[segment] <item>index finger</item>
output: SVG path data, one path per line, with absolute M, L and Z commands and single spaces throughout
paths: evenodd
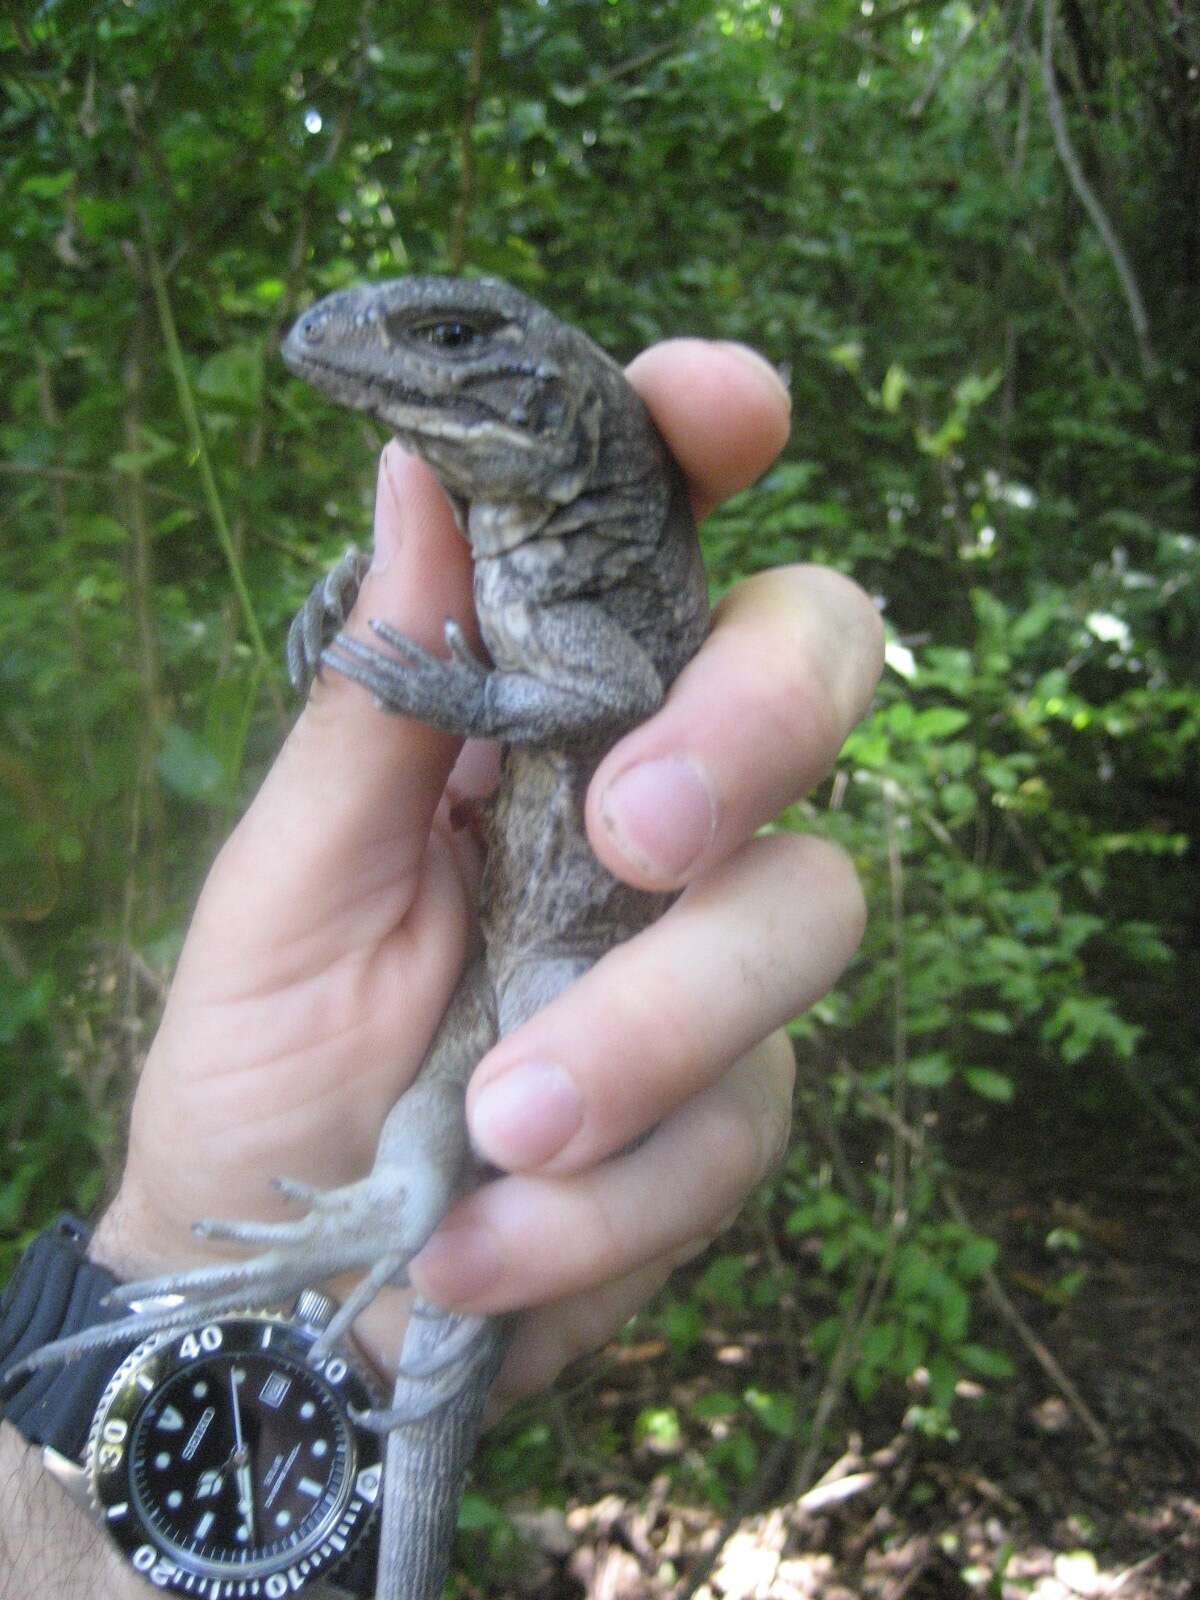
M 791 415 L 789 394 L 779 374 L 763 356 L 739 343 L 679 338 L 661 342 L 639 355 L 626 370 L 626 376 L 645 401 L 660 432 L 687 479 L 697 519 L 707 515 L 715 505 L 753 483 L 777 457 L 788 439 Z

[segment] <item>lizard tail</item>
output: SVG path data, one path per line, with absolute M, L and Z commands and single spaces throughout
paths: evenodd
M 396 1427 L 389 1435 L 384 1476 L 382 1516 L 387 1535 L 382 1539 L 374 1600 L 439 1600 L 449 1567 L 466 1472 L 476 1449 L 488 1394 L 498 1372 L 508 1340 L 509 1319 L 486 1319 L 480 1323 L 470 1346 L 452 1365 L 462 1378 L 437 1412 L 435 1426 L 424 1426 L 420 1414 Z M 426 1353 L 442 1336 L 453 1339 L 460 1318 L 412 1318 L 410 1333 Z M 395 1399 L 403 1407 L 411 1380 L 405 1379 L 402 1355 Z

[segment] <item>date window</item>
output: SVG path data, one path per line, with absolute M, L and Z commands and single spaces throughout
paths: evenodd
M 272 1409 L 278 1409 L 282 1404 L 290 1389 L 292 1382 L 291 1378 L 280 1372 L 274 1372 L 268 1378 L 261 1389 L 259 1398 L 264 1405 Z

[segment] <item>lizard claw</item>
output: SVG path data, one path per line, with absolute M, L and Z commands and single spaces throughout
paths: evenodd
M 288 1200 L 304 1204 L 312 1204 L 318 1192 L 313 1186 L 283 1177 L 279 1176 L 269 1179 L 269 1187 Z
M 66 1362 L 105 1347 L 123 1344 L 131 1347 L 155 1333 L 171 1331 L 246 1309 L 248 1297 L 244 1289 L 234 1293 L 184 1301 L 182 1296 L 164 1294 L 161 1298 L 173 1301 L 159 1310 L 140 1311 L 136 1314 L 99 1324 L 36 1349 L 0 1375 L 7 1381 L 19 1375 Z
M 386 1257 L 376 1263 L 345 1299 L 309 1351 L 309 1362 L 321 1360 L 330 1353 L 336 1343 L 349 1329 L 358 1316 L 374 1299 L 380 1290 L 387 1284 L 406 1284 L 405 1257 L 397 1254 Z
M 245 1306 L 249 1292 L 269 1277 L 273 1264 L 261 1257 L 253 1261 L 217 1265 L 168 1274 L 154 1278 L 118 1285 L 105 1296 L 103 1303 L 132 1306 L 174 1298 L 181 1303 L 186 1302 L 183 1314 L 188 1317 L 211 1297 L 224 1296 L 237 1290 Z
M 498 1368 L 504 1340 L 496 1319 L 440 1313 L 419 1302 L 413 1312 L 400 1361 L 392 1406 L 353 1413 L 357 1422 L 374 1431 L 385 1432 L 423 1420 L 450 1404 L 485 1372 L 488 1387 Z
M 305 692 L 319 671 L 322 651 L 345 622 L 352 609 L 368 566 L 368 558 L 351 545 L 334 569 L 315 584 L 289 631 L 286 652 L 287 665 L 290 681 L 298 692 Z
M 474 653 L 461 626 L 452 619 L 447 619 L 444 626 L 444 637 L 452 659 L 462 666 L 467 668 L 480 679 L 488 677 L 489 669 Z
M 386 1284 L 403 1281 L 406 1264 L 427 1239 L 448 1204 L 451 1183 L 409 1169 L 378 1165 L 366 1178 L 326 1192 L 289 1179 L 277 1179 L 272 1186 L 287 1198 L 308 1203 L 307 1213 L 296 1220 L 272 1223 L 204 1220 L 193 1227 L 200 1236 L 259 1247 L 259 1253 L 247 1259 L 173 1273 L 120 1286 L 109 1295 L 109 1301 L 139 1308 L 140 1316 L 99 1330 L 112 1343 L 126 1331 L 134 1335 L 229 1310 L 271 1306 L 288 1300 L 304 1289 L 348 1271 L 367 1269 L 317 1343 L 316 1357 L 327 1353 L 337 1339 Z M 170 1296 L 174 1305 L 160 1304 Z
M 438 657 L 384 621 L 371 618 L 370 628 L 396 654 L 390 654 L 342 632 L 321 652 L 321 663 L 366 688 L 381 709 L 422 720 L 441 730 L 464 736 L 487 733 L 485 690 L 490 671 L 475 658 L 454 623 L 447 627 L 446 635 L 452 657 L 448 660 Z

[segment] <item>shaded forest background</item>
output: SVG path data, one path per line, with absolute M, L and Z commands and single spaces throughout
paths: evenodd
M 861 1594 L 1027 1593 L 1062 1571 L 1018 1566 L 1040 1492 L 1008 1485 L 1003 1527 L 972 1554 L 922 1517 L 980 1468 L 979 1438 L 1036 1413 L 1037 1473 L 1061 1420 L 1073 1459 L 1105 1458 L 1132 1406 L 1099 1393 L 1104 1355 L 1070 1377 L 1074 1337 L 1110 1295 L 1200 1214 L 1200 771 L 1200 17 L 1185 0 L 789 0 L 538 0 L 433 6 L 314 0 L 45 0 L 0 20 L 0 1006 L 0 1274 L 58 1208 L 94 1209 L 119 1154 L 122 1117 L 205 866 L 272 758 L 289 715 L 277 648 L 299 599 L 349 538 L 367 535 L 378 434 L 287 377 L 275 355 L 282 330 L 311 298 L 363 278 L 457 269 L 507 276 L 626 359 L 651 339 L 686 332 L 749 341 L 790 373 L 796 421 L 785 460 L 703 530 L 715 591 L 777 562 L 816 559 L 852 573 L 879 601 L 890 634 L 886 680 L 831 781 L 778 825 L 828 832 L 854 854 L 874 911 L 864 949 L 840 988 L 795 1025 L 802 1084 L 790 1161 L 735 1231 L 563 1396 L 514 1418 L 492 1441 L 467 1504 L 461 1589 L 536 1583 L 541 1594 L 834 1594 L 852 1565 Z M 1137 1537 L 1098 1491 L 1090 1522 L 1046 1510 L 1041 1546 L 1081 1582 Z M 1152 1283 L 1128 1284 L 1122 1333 L 1200 1301 L 1184 1252 Z M 818 1521 L 857 1474 L 873 1512 L 861 1540 Z M 1165 1550 L 1192 1537 L 1166 1468 L 1150 1470 Z M 722 1579 L 747 1517 L 770 1576 Z M 1176 1449 L 1199 1524 L 1200 1405 Z M 1063 1411 L 1022 1411 L 1027 1384 Z M 912 1563 L 870 1567 L 912 1537 Z

